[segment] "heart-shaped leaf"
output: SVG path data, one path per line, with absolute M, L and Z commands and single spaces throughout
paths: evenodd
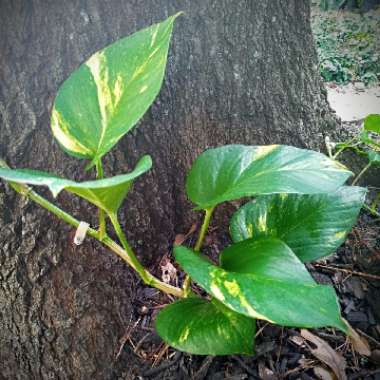
M 178 301 L 164 308 L 158 315 L 156 321 L 156 328 L 158 333 L 165 342 L 175 348 L 189 353 L 201 355 L 253 354 L 255 331 L 255 321 L 252 319 L 237 313 L 227 308 L 221 303 L 214 299 L 210 301 L 195 297 Z
M 334 290 L 330 287 L 321 285 L 281 280 L 269 276 L 245 273 L 229 272 L 208 262 L 197 253 L 183 246 L 176 246 L 174 250 L 177 261 L 188 274 L 206 291 L 232 310 L 247 316 L 286 326 L 309 327 L 334 326 L 346 332 L 348 328 L 341 319 L 339 307 Z M 297 277 L 296 272 L 293 277 Z
M 261 196 L 241 207 L 231 218 L 230 231 L 234 242 L 238 242 L 246 239 L 264 237 L 275 237 L 285 242 L 302 261 L 311 261 L 332 254 L 343 242 L 347 234 L 355 223 L 359 212 L 364 202 L 366 189 L 359 187 L 344 186 L 334 193 L 305 195 L 293 194 L 280 194 Z
M 89 201 L 110 214 L 116 213 L 121 204 L 128 192 L 132 184 L 134 179 L 141 175 L 150 169 L 152 165 L 152 161 L 150 156 L 143 156 L 137 164 L 134 170 L 130 173 L 122 175 L 118 175 L 110 178 L 81 182 L 77 182 L 61 178 L 45 172 L 26 169 L 6 169 L 0 168 L 0 177 L 7 181 L 34 185 L 47 186 L 55 197 L 64 189 L 81 197 Z
M 229 145 L 208 150 L 201 154 L 195 161 L 189 173 L 186 184 L 187 193 L 189 198 L 202 209 L 210 208 L 222 202 L 259 194 L 282 193 L 317 193 L 334 191 L 343 184 L 352 173 L 339 163 L 330 159 L 323 154 L 307 150 L 282 145 L 260 146 Z
M 153 25 L 130 36 L 119 40 L 94 54 L 83 64 L 62 84 L 57 95 L 52 112 L 51 125 L 54 136 L 67 152 L 77 157 L 91 159 L 93 165 L 116 144 L 141 118 L 155 99 L 161 87 L 165 70 L 169 45 L 174 21 L 179 14 L 175 14 L 161 23 Z
M 304 284 L 315 284 L 315 282 L 303 264 L 289 247 L 285 243 L 278 239 L 264 237 L 257 240 L 253 239 L 249 239 L 232 245 L 223 250 L 220 255 L 220 259 L 221 267 L 229 272 L 248 273 L 264 276 L 286 281 L 300 282 Z
M 380 134 L 380 115 L 378 114 L 371 114 L 367 116 L 364 121 L 364 129 L 367 131 L 378 133 Z

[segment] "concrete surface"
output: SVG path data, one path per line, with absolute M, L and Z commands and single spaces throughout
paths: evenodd
M 350 84 L 343 86 L 339 86 L 329 83 L 325 85 L 328 93 L 328 99 L 331 106 L 336 112 L 339 117 L 344 121 L 349 121 L 360 120 L 364 118 L 369 114 L 375 113 L 380 114 L 380 86 L 368 88 L 365 87 L 363 83 L 358 82 L 354 84 Z

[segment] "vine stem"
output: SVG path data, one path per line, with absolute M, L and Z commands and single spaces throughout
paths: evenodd
M 180 298 L 184 298 L 184 291 L 180 288 L 164 283 L 154 276 L 144 268 L 142 266 L 137 259 L 129 245 L 127 243 L 128 249 L 124 249 L 109 237 L 107 236 L 101 237 L 99 231 L 92 228 L 87 229 L 87 235 L 91 236 L 99 241 L 120 257 L 134 269 L 141 277 L 144 282 L 145 283 L 166 293 Z M 35 192 L 29 187 L 25 185 L 10 182 L 11 187 L 17 192 L 27 197 L 35 202 L 55 215 L 60 219 L 77 228 L 81 222 L 75 218 L 47 200 Z
M 353 181 L 351 185 L 353 186 L 357 184 L 359 180 L 362 176 L 371 166 L 371 162 L 369 162 L 361 171 L 356 177 Z
M 99 208 L 98 214 L 99 222 L 99 235 L 100 239 L 104 239 L 106 235 L 106 227 L 105 214 L 104 210 L 103 210 Z M 99 179 L 103 179 L 104 175 L 102 163 L 101 159 L 98 159 L 96 163 L 96 178 Z
M 139 274 L 142 279 L 147 285 L 151 285 L 152 279 L 147 273 L 145 269 L 139 261 L 136 256 L 129 244 L 123 231 L 121 227 L 116 214 L 109 214 L 109 217 L 114 228 L 117 236 L 122 245 L 124 249 L 127 253 L 131 261 L 131 265 Z
M 354 147 L 360 143 L 361 142 L 355 142 L 356 138 L 357 137 L 354 137 L 348 141 L 341 143 L 343 146 L 337 150 L 338 151 L 329 158 L 336 160 L 339 155 L 346 149 Z
M 194 251 L 199 252 L 201 248 L 208 229 L 212 214 L 213 214 L 214 207 L 207 209 L 205 209 L 205 214 L 203 222 L 200 233 L 197 240 L 196 244 L 194 248 Z
M 365 209 L 374 216 L 378 218 L 380 218 L 380 213 L 375 210 L 375 209 L 368 206 L 369 205 L 364 204 L 363 207 Z
M 202 246 L 205 237 L 208 230 L 209 225 L 214 209 L 214 207 L 210 207 L 212 208 L 205 209 L 205 213 L 203 221 L 199 235 L 196 243 L 194 249 L 195 252 L 199 252 Z M 185 296 L 188 296 L 190 292 L 191 278 L 188 274 L 185 279 L 183 284 L 183 288 Z

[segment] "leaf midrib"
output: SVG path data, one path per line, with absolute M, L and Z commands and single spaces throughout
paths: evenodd
M 109 129 L 109 125 L 112 124 L 112 121 L 115 116 L 115 110 L 118 106 L 122 99 L 123 99 L 124 95 L 120 97 L 120 98 L 113 108 L 112 114 L 108 116 L 107 125 L 105 125 L 103 118 L 100 111 L 100 104 L 98 98 L 97 106 L 98 104 L 100 114 L 102 118 L 101 123 L 101 130 L 102 128 L 101 134 L 96 150 L 94 154 L 93 161 L 98 158 L 100 158 L 103 154 L 101 150 L 103 143 L 105 137 Z M 169 34 L 172 27 L 173 23 L 170 23 L 167 29 L 163 32 L 162 36 L 158 41 L 155 48 L 159 51 L 161 47 L 166 41 L 167 35 Z M 132 83 L 140 74 L 135 75 L 135 73 L 131 75 L 131 76 L 128 82 L 125 86 L 124 94 L 127 93 L 128 89 Z M 152 60 L 155 54 L 152 56 L 148 55 L 148 59 L 145 60 L 143 64 L 139 66 L 139 68 L 144 67 Z M 98 90 L 98 84 L 95 80 L 91 71 L 90 71 L 93 78 L 95 82 Z M 108 87 L 108 81 L 107 84 Z

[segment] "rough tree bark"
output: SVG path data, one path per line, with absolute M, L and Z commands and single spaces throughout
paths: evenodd
M 0 0 L 0 155 L 12 166 L 45 169 L 76 179 L 87 178 L 83 171 L 85 164 L 63 154 L 53 140 L 49 127 L 49 113 L 59 84 L 93 52 L 119 38 L 181 10 L 186 14 L 176 22 L 164 86 L 158 99 L 134 131 L 107 157 L 106 174 L 126 172 L 144 152 L 152 154 L 155 168 L 137 184 L 122 211 L 123 226 L 127 225 L 131 242 L 148 262 L 157 262 L 161 254 L 169 252 L 175 233 L 188 229 L 193 216 L 183 190 L 184 176 L 195 156 L 208 147 L 230 143 L 263 144 L 281 143 L 318 149 L 322 146 L 323 136 L 334 127 L 334 119 L 330 114 L 317 69 L 317 59 L 309 23 L 309 1 L 162 0 L 118 0 L 45 1 Z M 0 184 L 0 379 L 108 379 L 116 377 L 114 356 L 118 343 L 132 317 L 133 290 L 130 270 L 117 258 L 89 239 L 81 248 L 72 248 L 72 230 L 43 210 L 19 197 L 6 186 Z M 95 210 L 63 193 L 59 198 L 59 205 L 96 225 Z

